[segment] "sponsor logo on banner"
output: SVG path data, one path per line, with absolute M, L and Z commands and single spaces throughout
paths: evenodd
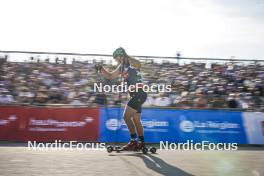
M 0 126 L 4 126 L 8 124 L 9 122 L 14 121 L 18 118 L 14 115 L 9 116 L 7 119 L 0 119 Z
M 193 122 L 188 120 L 184 120 L 180 122 L 180 129 L 184 132 L 193 132 L 195 128 Z
M 61 121 L 53 119 L 47 119 L 43 120 L 31 118 L 29 121 L 29 126 L 31 126 L 32 127 L 28 130 L 31 131 L 67 131 L 67 128 L 64 127 L 83 127 L 87 124 L 92 122 L 93 121 L 93 117 L 85 117 L 83 121 Z M 45 126 L 46 127 L 48 126 L 52 128 L 39 128 L 40 126 L 43 127 Z
M 107 129 L 113 131 L 118 130 L 122 128 L 122 130 L 127 130 L 126 124 L 125 124 L 124 120 L 119 120 L 115 118 L 114 118 L 107 120 L 105 124 Z M 169 125 L 170 124 L 166 121 L 161 121 L 145 120 L 140 121 L 142 122 L 143 127 L 147 128 L 144 130 L 148 131 L 148 129 L 152 129 L 158 127 L 168 127 Z M 159 130 L 157 129 L 156 129 L 157 131 Z
M 186 120 L 182 120 L 179 125 L 181 131 L 188 133 L 196 131 L 196 132 L 201 133 L 236 133 L 235 129 L 239 129 L 240 128 L 240 124 L 236 123 L 232 123 L 224 121 L 225 122 L 213 121 L 199 121 L 195 120 L 195 121 Z M 234 131 L 231 130 L 233 129 Z
M 121 125 L 121 122 L 117 119 L 110 119 L 106 121 L 106 125 L 107 129 L 115 131 L 116 130 L 120 129 Z

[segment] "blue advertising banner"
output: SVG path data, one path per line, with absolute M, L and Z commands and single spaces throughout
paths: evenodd
M 160 141 L 177 142 L 177 143 L 184 142 L 191 139 L 194 143 L 198 142 L 207 141 L 216 143 L 220 142 L 225 143 L 233 143 L 246 144 L 247 142 L 243 125 L 241 112 L 222 111 L 204 110 L 182 110 L 145 108 L 142 112 L 142 123 L 144 127 L 145 140 L 148 142 L 159 143 Z M 99 142 L 127 142 L 129 139 L 129 135 L 127 127 L 122 118 L 123 109 L 119 108 L 101 108 L 100 119 L 100 135 Z

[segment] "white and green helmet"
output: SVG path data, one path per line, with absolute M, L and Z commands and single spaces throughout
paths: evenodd
M 113 57 L 115 58 L 119 56 L 127 56 L 126 51 L 121 47 L 117 48 L 113 53 Z

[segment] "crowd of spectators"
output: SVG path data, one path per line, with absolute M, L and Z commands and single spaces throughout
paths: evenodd
M 152 63 L 148 64 L 145 64 L 145 67 L 150 69 L 153 71 L 145 75 L 150 84 L 155 82 L 160 83 L 171 83 L 173 87 L 172 93 L 158 96 L 154 95 L 150 97 L 148 103 L 149 105 L 170 106 L 182 108 L 229 108 L 252 109 L 262 109 L 264 105 L 264 66 L 259 64 L 240 65 L 231 63 L 219 64 L 213 64 L 208 68 L 204 63 L 194 63 L 182 65 L 168 63 L 162 64 L 157 64 Z
M 147 100 L 144 105 L 146 107 L 153 107 L 160 106 L 165 107 L 188 108 L 204 109 L 211 108 L 234 108 L 259 110 L 263 110 L 264 106 L 264 66 L 260 64 L 237 64 L 231 63 L 213 64 L 209 67 L 202 63 L 192 63 L 180 65 L 175 63 L 156 63 L 152 61 L 147 61 L 142 64 L 143 66 L 141 70 L 144 81 L 147 85 L 158 84 L 172 84 L 172 92 L 149 93 Z M 0 65 L 0 104 L 22 104 L 45 105 L 50 104 L 95 106 L 102 105 L 114 106 L 127 103 L 129 96 L 125 93 L 98 93 L 94 92 L 94 83 L 99 82 L 110 83 L 103 79 L 94 69 L 94 63 L 88 63 L 74 62 L 71 64 L 63 64 L 43 62 L 36 63 L 26 62 L 2 62 Z M 115 67 L 109 64 L 105 66 L 111 69 Z M 116 84 L 119 81 L 115 80 Z

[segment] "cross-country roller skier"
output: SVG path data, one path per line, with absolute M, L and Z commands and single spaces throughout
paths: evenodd
M 111 80 L 117 78 L 121 75 L 124 80 L 127 84 L 128 87 L 132 85 L 139 86 L 135 91 L 129 91 L 130 99 L 127 104 L 124 111 L 123 116 L 125 122 L 128 128 L 130 135 L 130 139 L 129 143 L 123 146 L 123 150 L 140 150 L 145 147 L 144 138 L 144 134 L 143 127 L 141 122 L 141 118 L 142 104 L 146 101 L 147 93 L 143 89 L 142 76 L 141 78 L 140 71 L 141 66 L 141 62 L 132 57 L 127 55 L 126 51 L 121 47 L 116 49 L 113 53 L 113 57 L 118 64 L 116 69 L 112 72 L 107 71 L 101 64 L 96 66 L 97 71 L 100 71 L 103 76 L 107 79 Z M 137 139 L 138 136 L 138 141 Z

